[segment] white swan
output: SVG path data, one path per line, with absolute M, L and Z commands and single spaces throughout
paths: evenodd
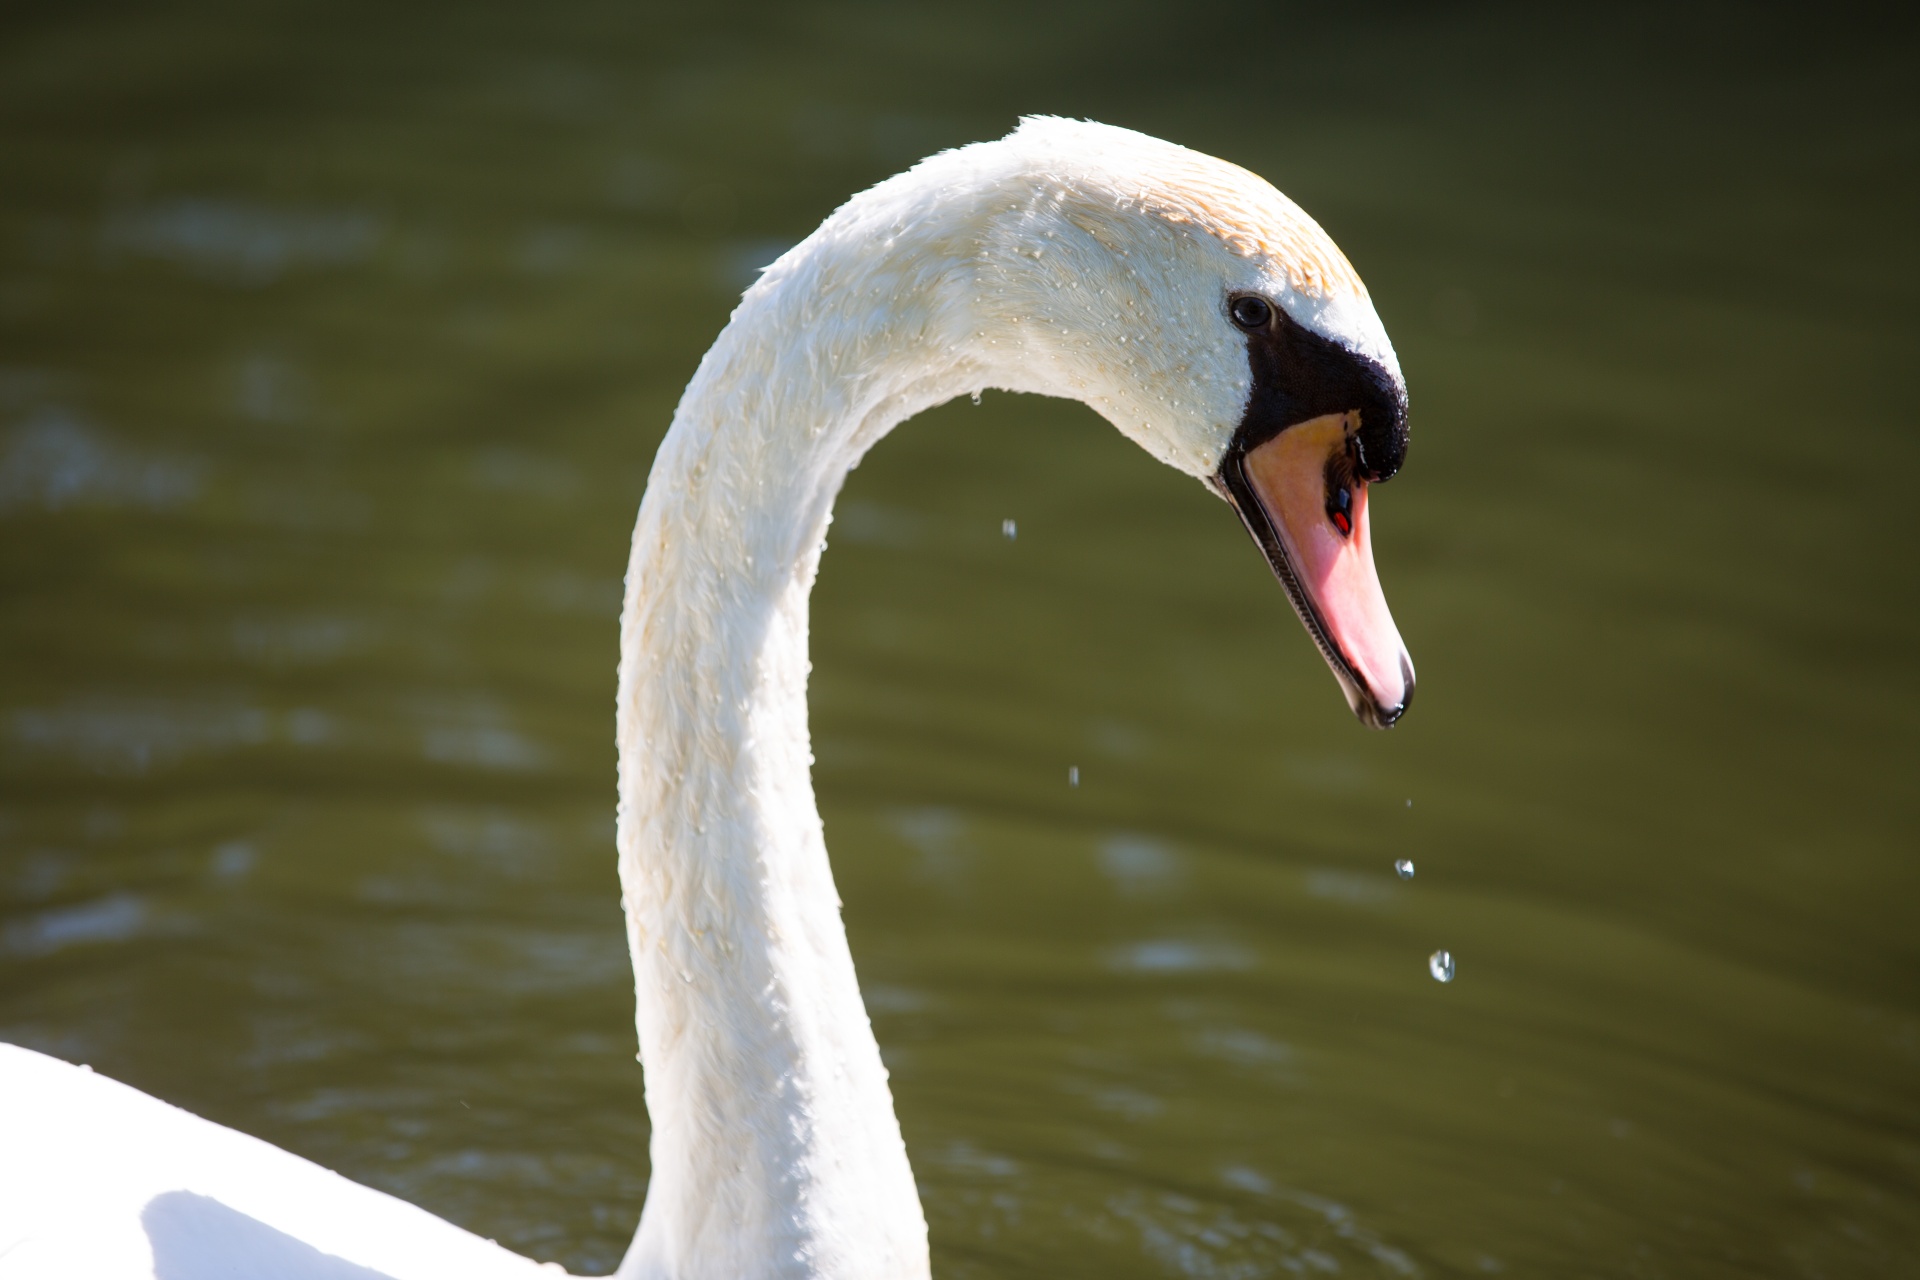
M 1265 182 L 1234 166 L 1125 130 L 1043 117 L 1001 140 L 938 155 L 851 200 L 750 288 L 686 391 L 652 470 L 633 542 L 621 633 L 619 854 L 652 1135 L 652 1185 L 621 1278 L 728 1280 L 807 1276 L 899 1280 L 929 1273 L 927 1232 L 879 1054 L 857 987 L 811 786 L 806 704 L 808 603 L 836 494 L 851 466 L 894 425 L 924 408 L 988 387 L 1082 399 L 1160 460 L 1209 483 L 1239 510 L 1363 721 L 1390 725 L 1412 694 L 1412 672 L 1372 572 L 1366 486 L 1398 469 L 1406 441 L 1404 389 L 1390 343 L 1354 270 L 1315 223 Z M 409 1205 L 77 1067 L 23 1049 L 0 1046 L 0 1277 L 471 1280 L 556 1274 Z

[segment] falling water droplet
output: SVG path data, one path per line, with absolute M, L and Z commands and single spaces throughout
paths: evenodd
M 1403 858 L 1394 861 L 1394 868 L 1399 877 L 1403 879 L 1412 879 L 1415 874 L 1415 866 L 1412 860 Z
M 1405 807 L 1410 809 L 1412 806 L 1412 801 L 1409 797 L 1405 802 Z
M 1429 959 L 1429 972 L 1437 982 L 1448 983 L 1453 980 L 1455 973 L 1455 961 L 1449 951 L 1442 949 L 1434 952 Z
M 1070 787 L 1078 787 L 1080 783 L 1080 772 L 1077 766 L 1070 766 L 1068 772 L 1068 779 Z
M 1015 520 L 1010 518 L 1002 520 L 1001 529 L 1003 537 L 1010 541 L 1017 538 L 1017 526 Z

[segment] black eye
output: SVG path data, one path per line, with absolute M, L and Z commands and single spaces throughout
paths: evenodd
M 1271 306 L 1265 299 L 1250 295 L 1243 295 L 1232 299 L 1229 308 L 1230 316 L 1237 326 L 1250 331 L 1265 328 L 1270 322 L 1272 314 Z

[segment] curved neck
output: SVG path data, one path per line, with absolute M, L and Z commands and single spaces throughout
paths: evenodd
M 968 255 L 945 242 L 966 234 L 968 211 L 935 200 L 924 210 L 871 199 L 846 207 L 751 290 L 691 383 L 658 454 L 639 516 L 627 580 L 618 711 L 620 872 L 636 981 L 639 1038 L 652 1126 L 652 1180 L 639 1229 L 621 1277 L 925 1276 L 928 1267 L 925 1225 L 878 1051 L 857 987 L 813 794 L 806 710 L 808 604 L 833 500 L 849 468 L 891 426 L 924 408 L 986 385 L 1015 383 L 977 354 Z

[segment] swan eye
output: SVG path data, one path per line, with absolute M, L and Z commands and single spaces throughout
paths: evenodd
M 1352 531 L 1351 509 L 1352 505 L 1351 490 L 1342 484 L 1330 488 L 1327 506 L 1327 513 L 1331 522 L 1343 537 L 1350 536 Z
M 1271 306 L 1265 299 L 1250 295 L 1242 295 L 1230 301 L 1229 310 L 1233 322 L 1244 330 L 1252 331 L 1264 328 L 1269 324 L 1272 314 Z

